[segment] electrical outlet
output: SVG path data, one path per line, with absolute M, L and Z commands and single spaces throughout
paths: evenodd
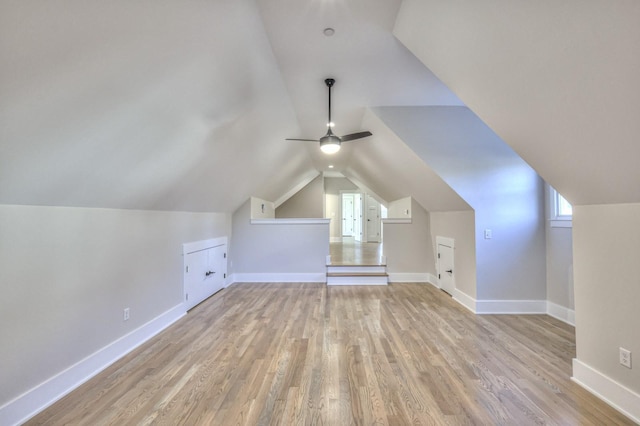
M 125 308 L 123 312 L 123 320 L 125 321 L 129 320 L 130 316 L 130 308 Z
M 631 361 L 631 351 L 628 350 L 624 348 L 621 347 L 619 348 L 620 364 L 630 369 L 632 368 Z

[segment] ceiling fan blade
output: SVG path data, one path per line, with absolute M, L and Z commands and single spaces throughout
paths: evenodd
M 354 133 L 339 137 L 343 142 L 362 138 L 370 136 L 372 136 L 372 133 L 368 131 Z
M 292 138 L 288 138 L 284 140 L 301 141 L 318 142 L 320 141 L 317 139 L 302 139 Z

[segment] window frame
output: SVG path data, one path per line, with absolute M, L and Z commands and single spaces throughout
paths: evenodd
M 551 227 L 561 227 L 572 228 L 572 214 L 560 214 L 560 210 L 561 198 L 570 206 L 572 205 L 556 190 L 553 187 L 549 186 L 550 200 L 550 223 Z

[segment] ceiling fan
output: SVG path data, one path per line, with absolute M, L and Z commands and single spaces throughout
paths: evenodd
M 359 132 L 341 136 L 334 135 L 331 129 L 333 125 L 331 118 L 331 89 L 335 82 L 333 78 L 329 78 L 324 80 L 328 88 L 328 130 L 325 136 L 324 136 L 319 139 L 301 139 L 289 138 L 285 140 L 320 142 L 320 149 L 327 154 L 334 154 L 340 150 L 341 143 L 358 139 L 370 136 L 372 136 L 372 133 L 368 131 Z

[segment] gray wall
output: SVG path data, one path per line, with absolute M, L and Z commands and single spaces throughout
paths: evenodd
M 640 391 L 640 370 L 637 356 L 640 352 L 640 310 L 637 305 L 640 297 L 640 203 L 633 204 L 574 206 L 573 222 L 576 325 L 577 359 L 637 393 Z M 636 357 L 631 370 L 619 365 L 619 347 L 629 348 Z
M 435 260 L 433 247 L 429 213 L 415 200 L 411 200 L 411 208 L 412 212 L 411 223 L 403 223 L 397 224 L 385 223 L 383 231 L 384 237 L 383 252 L 387 259 L 387 269 L 390 274 L 397 273 L 426 273 L 435 274 Z
M 0 280 L 3 292 L 0 302 L 0 360 L 0 406 L 181 303 L 183 295 L 182 243 L 230 235 L 230 214 L 143 211 L 87 208 L 0 205 Z M 130 321 L 123 322 L 123 310 L 130 307 Z
M 434 252 L 436 245 L 436 237 L 440 236 L 454 239 L 455 243 L 454 257 L 455 277 L 455 281 L 456 289 L 475 299 L 476 297 L 476 262 L 475 219 L 473 211 L 456 211 L 452 212 L 432 212 L 430 213 Z
M 544 188 L 542 179 L 507 145 L 472 112 L 466 107 L 392 107 L 373 109 L 377 115 L 428 165 L 434 169 L 475 211 L 477 278 L 477 300 L 546 300 L 546 268 L 544 210 Z M 493 239 L 484 239 L 484 229 L 492 229 Z
M 275 218 L 324 218 L 324 183 L 322 175 L 319 175 L 282 204 L 275 209 Z
M 329 253 L 329 224 L 250 224 L 250 201 L 246 201 L 233 215 L 232 225 L 231 254 L 232 270 L 233 274 L 257 274 L 326 273 L 326 257 Z

